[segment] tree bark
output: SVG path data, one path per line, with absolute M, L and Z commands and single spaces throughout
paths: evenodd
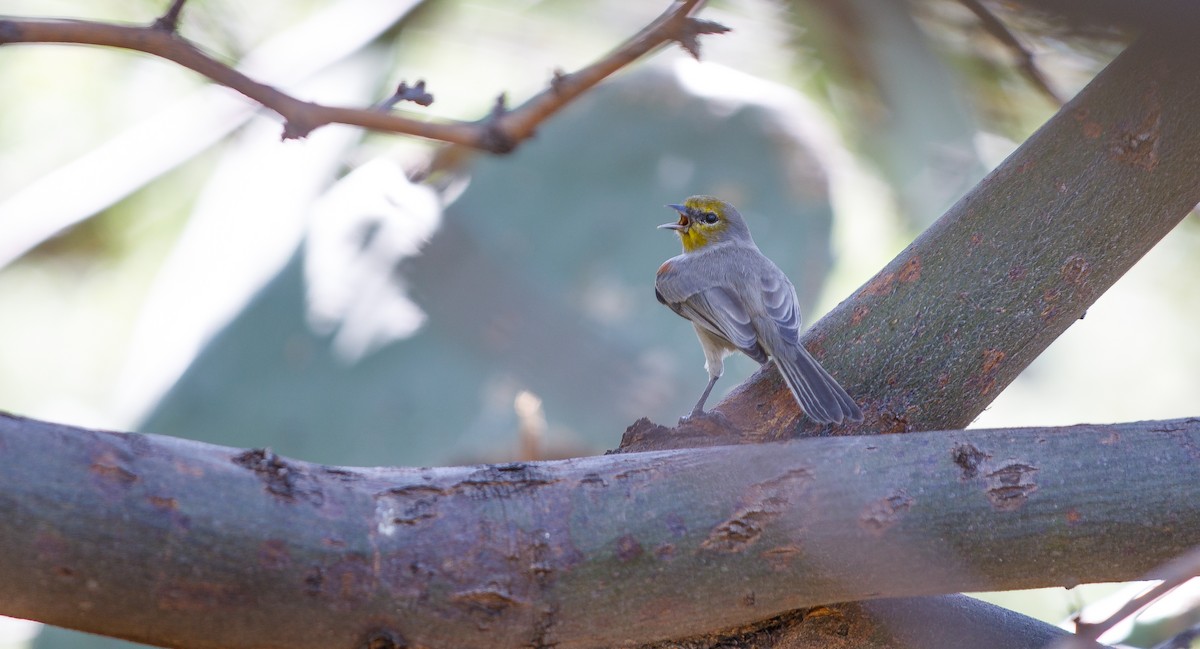
M 399 645 L 438 647 L 556 646 L 563 649 L 651 642 L 750 623 L 794 609 L 851 600 L 1132 579 L 1200 541 L 1200 419 L 1065 428 L 959 431 L 876 437 L 835 437 L 758 445 L 614 455 L 553 462 L 430 469 L 358 469 L 329 467 L 168 437 L 90 431 L 7 416 L 0 424 L 0 613 L 171 647 L 355 647 L 375 636 Z
M 969 423 L 1039 354 L 1200 201 L 1200 129 L 1189 113 L 1200 92 L 1200 81 L 1191 68 L 1200 40 L 1158 24 L 1098 75 L 1092 83 L 878 275 L 805 333 L 806 345 L 863 405 L 868 417 L 860 426 L 821 428 L 799 417 L 791 396 L 772 366 L 764 369 L 736 389 L 714 409 L 717 416 L 683 422 L 673 429 L 640 420 L 627 431 L 619 448 L 622 452 L 748 443 L 813 435 L 886 433 L 961 427 Z M 874 638 L 851 629 L 840 647 L 879 647 Z M 958 605 L 988 616 L 987 605 L 969 600 Z M 946 603 L 931 599 L 924 606 L 933 611 Z M 929 647 L 897 640 L 893 647 Z M 1014 638 L 1023 627 L 1013 625 Z M 785 625 L 799 625 L 794 616 Z
M 593 646 L 660 640 L 761 620 L 786 610 L 850 599 L 1132 578 L 1197 541 L 1196 420 L 1107 427 L 831 438 L 768 445 L 624 455 L 549 463 L 416 470 L 330 468 L 169 438 L 85 431 L 12 418 L 0 423 L 0 612 L 135 640 L 180 647 Z M 1200 88 L 1193 66 L 1200 39 L 1156 33 L 1131 47 L 1017 152 L 872 281 L 808 332 L 810 348 L 866 407 L 868 422 L 836 433 L 906 432 L 963 426 L 1200 200 L 1200 127 L 1191 116 Z M 709 417 L 665 435 L 649 424 L 630 431 L 627 449 L 772 440 L 832 431 L 807 428 L 772 369 L 743 385 Z M 935 619 L 953 619 L 947 598 L 915 603 Z M 851 635 L 843 646 L 870 646 L 866 635 Z
M 867 434 L 962 428 L 971 422 L 1029 363 L 1084 314 L 1085 310 L 1200 202 L 1200 126 L 1193 109 L 1200 103 L 1200 78 L 1193 63 L 1200 57 L 1200 38 L 1166 31 L 1146 35 L 1125 51 L 1068 104 L 876 276 L 807 331 L 804 340 L 809 349 L 863 407 L 867 420 L 856 426 L 820 427 L 803 418 L 773 365 L 757 373 L 713 409 L 721 416 L 686 422 L 669 431 L 643 425 L 626 438 L 621 449 L 640 450 L 756 442 L 819 434 Z

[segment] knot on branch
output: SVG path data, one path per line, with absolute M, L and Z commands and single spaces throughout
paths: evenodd
M 698 37 L 702 35 L 727 33 L 731 29 L 717 22 L 688 17 L 682 20 L 675 33 L 671 38 L 675 41 L 698 61 L 700 57 L 700 46 Z
M 360 647 L 363 649 L 406 649 L 408 645 L 407 641 L 401 635 L 390 629 L 376 629 L 369 632 Z
M 503 117 L 509 112 L 506 103 L 506 95 L 502 93 L 497 97 L 487 118 L 483 122 L 484 128 L 480 137 L 480 147 L 492 153 L 501 154 L 511 153 L 516 147 L 517 142 L 502 128 L 501 122 Z
M 568 80 L 569 75 L 560 68 L 553 69 L 552 77 L 550 81 L 550 90 L 556 94 L 560 94 L 563 90 L 565 85 Z
M 423 79 L 418 81 L 412 86 L 408 86 L 406 82 L 401 81 L 393 95 L 379 104 L 380 110 L 389 110 L 394 107 L 400 102 L 407 101 L 426 107 L 432 104 L 434 100 L 434 96 L 430 93 L 426 91 L 426 83 Z
M 266 491 L 276 497 L 288 502 L 305 501 L 318 506 L 324 502 L 324 496 L 317 484 L 301 471 L 293 467 L 268 448 L 246 450 L 231 459 L 233 463 L 246 469 L 253 471 L 262 482 Z
M 169 33 L 176 33 L 178 29 L 179 20 L 183 6 L 187 0 L 174 0 L 168 10 L 151 25 L 152 29 Z
M 292 115 L 285 115 L 285 119 L 281 136 L 281 140 L 301 139 L 305 138 L 314 130 L 325 123 L 312 117 L 310 112 L 306 110 L 304 111 L 290 111 Z M 312 106 L 312 104 L 306 104 L 306 106 Z

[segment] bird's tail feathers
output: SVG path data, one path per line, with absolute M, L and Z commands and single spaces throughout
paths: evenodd
M 856 422 L 863 420 L 861 409 L 829 373 L 798 343 L 785 344 L 778 354 L 772 354 L 775 363 L 786 383 L 808 417 L 820 423 L 841 423 L 844 419 Z

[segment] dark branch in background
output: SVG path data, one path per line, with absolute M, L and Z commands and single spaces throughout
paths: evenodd
M 173 0 L 172 4 L 165 13 L 152 24 L 151 28 L 171 33 L 177 32 L 179 20 L 183 6 L 187 0 Z
M 1009 49 L 1015 57 L 1019 68 L 1032 84 L 1057 106 L 1061 106 L 1065 102 L 1051 87 L 1048 81 L 1037 66 L 1031 53 L 1002 22 L 986 7 L 978 0 L 960 0 L 960 3 L 974 13 L 980 20 L 983 27 L 986 31 Z
M 72 43 L 114 47 L 139 51 L 178 63 L 234 90 L 278 113 L 284 120 L 283 138 L 302 138 L 323 125 L 338 123 L 441 141 L 495 153 L 507 153 L 530 136 L 543 121 L 608 76 L 668 42 L 677 42 L 694 56 L 698 54 L 698 35 L 722 33 L 729 30 L 719 24 L 690 17 L 700 4 L 700 0 L 687 0 L 672 5 L 668 10 L 617 49 L 588 66 L 570 74 L 556 73 L 548 88 L 514 109 L 496 112 L 477 122 L 420 120 L 379 109 L 339 107 L 303 101 L 248 76 L 206 54 L 175 31 L 184 0 L 175 0 L 169 10 L 151 26 L 131 26 L 89 21 L 26 19 L 0 19 L 0 43 Z M 403 87 L 380 105 L 390 107 L 401 101 L 432 100 L 432 96 L 419 92 L 420 82 L 413 89 Z M 416 99 L 396 95 L 415 94 Z
M 1076 636 L 1063 639 L 1054 645 L 1051 649 L 1078 649 L 1089 641 L 1094 641 L 1125 619 L 1132 616 L 1177 588 L 1189 580 L 1200 575 L 1200 546 L 1171 561 L 1147 575 L 1146 580 L 1163 580 L 1131 600 L 1102 622 L 1090 624 L 1079 623 Z
M 1168 640 L 1154 647 L 1154 649 L 1190 649 L 1193 645 L 1193 641 L 1200 638 L 1200 625 L 1196 625 L 1179 633 Z

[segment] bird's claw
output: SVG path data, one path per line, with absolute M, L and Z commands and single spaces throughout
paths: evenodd
M 731 426 L 731 423 L 725 415 L 719 411 L 715 410 L 694 410 L 690 413 L 679 418 L 679 425 L 707 422 L 724 428 Z

